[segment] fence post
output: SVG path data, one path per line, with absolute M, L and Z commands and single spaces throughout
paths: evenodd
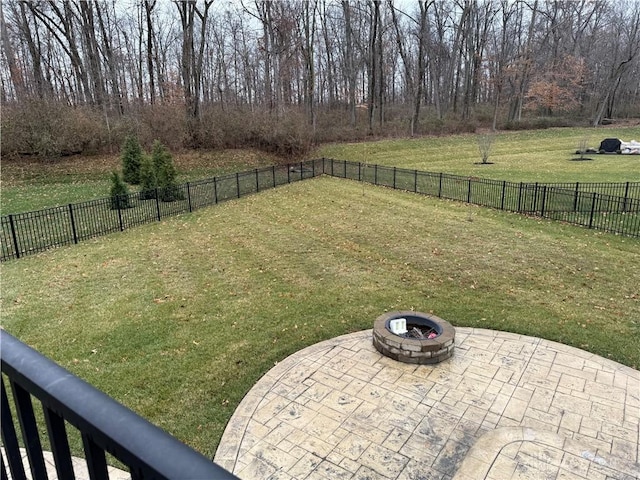
M 467 202 L 467 203 L 471 203 L 471 197 L 472 181 L 471 177 L 469 177 L 468 182 Z
M 374 184 L 376 185 L 378 184 L 377 180 L 378 176 L 378 165 L 376 164 L 374 164 Z
M 545 209 L 546 198 L 547 192 L 547 185 L 544 185 L 543 187 L 541 211 L 541 216 L 544 217 Z
M 69 211 L 71 227 L 74 241 L 75 244 L 79 243 L 78 242 L 77 234 L 73 212 L 73 204 L 70 203 L 68 206 L 69 207 Z
M 591 229 L 593 224 L 594 212 L 595 212 L 596 196 L 597 195 L 596 192 L 593 192 L 592 197 L 592 201 L 590 217 L 589 224 L 588 228 Z
M 625 190 L 623 204 L 622 213 L 626 212 L 627 208 L 628 197 L 629 191 L 629 182 L 627 181 L 625 186 Z
M 303 164 L 304 163 L 300 162 L 300 180 L 303 180 Z
M 500 209 L 503 210 L 504 210 L 505 197 L 506 189 L 506 180 L 503 180 L 502 192 L 501 199 L 501 205 Z
M 155 195 L 157 214 L 157 218 L 160 223 L 161 220 L 161 213 L 159 199 L 159 190 L 157 186 L 155 189 Z
M 361 175 L 361 162 L 358 162 L 358 181 L 361 181 L 362 180 Z
M 534 194 L 533 209 L 534 212 L 538 211 L 538 182 L 535 182 Z
M 443 174 L 444 173 L 440 172 L 439 177 L 439 182 L 438 197 L 441 198 L 442 194 L 442 184 Z
M 276 172 L 275 165 L 273 165 L 272 168 L 272 178 L 273 188 L 277 187 L 276 186 Z
M 20 252 L 14 221 L 14 216 L 10 213 L 9 218 L 10 225 L 14 247 L 16 254 L 16 258 L 20 258 Z
M 578 201 L 579 187 L 579 182 L 576 182 L 575 190 L 574 199 L 573 211 L 576 212 L 577 210 Z
M 523 182 L 520 182 L 519 186 L 518 201 L 518 205 L 517 212 L 521 212 L 521 204 L 522 194 Z
M 214 188 L 214 204 L 217 204 L 218 202 L 217 185 L 217 177 L 215 177 L 213 178 Z
M 393 189 L 396 189 L 396 168 L 394 165 L 393 170 Z
M 330 172 L 331 170 L 331 175 L 333 178 L 334 174 L 334 159 L 331 159 L 331 167 Z
M 189 212 L 192 212 L 192 207 L 190 191 L 190 184 L 188 181 L 186 184 L 187 190 L 188 204 L 189 208 Z
M 237 194 L 237 198 L 240 198 L 240 187 L 239 176 L 239 172 L 236 172 L 236 180 Z
M 255 169 L 256 183 L 256 192 L 259 192 L 259 173 L 257 168 Z
M 414 193 L 417 193 L 417 187 L 418 169 L 414 170 Z
M 118 195 L 116 199 L 117 208 L 119 221 L 120 231 L 124 230 L 123 222 L 121 210 L 121 202 L 125 197 L 125 195 Z

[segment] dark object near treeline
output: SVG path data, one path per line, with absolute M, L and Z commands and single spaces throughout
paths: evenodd
M 614 138 L 608 138 L 603 140 L 600 144 L 599 149 L 599 153 L 620 153 L 621 147 L 621 140 Z

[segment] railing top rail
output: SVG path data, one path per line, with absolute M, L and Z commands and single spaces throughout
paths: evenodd
M 186 445 L 89 384 L 42 355 L 2 329 L 0 333 L 0 354 L 2 371 L 46 405 L 78 429 L 91 435 L 95 443 L 134 470 L 140 470 L 153 477 L 170 479 L 191 478 L 232 479 L 236 477 Z

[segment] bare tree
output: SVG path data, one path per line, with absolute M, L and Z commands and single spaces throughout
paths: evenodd
M 527 88 L 533 60 L 533 56 L 532 47 L 535 30 L 535 24 L 538 11 L 538 0 L 534 0 L 533 6 L 531 8 L 531 17 L 525 44 L 515 67 L 516 69 L 514 95 L 512 96 L 511 105 L 509 113 L 509 120 L 521 120 L 525 94 Z
M 410 135 L 414 136 L 418 128 L 426 70 L 426 50 L 428 29 L 427 28 L 427 12 L 430 4 L 428 0 L 418 2 L 419 12 L 419 18 L 414 18 L 406 12 L 401 13 L 413 23 L 413 31 L 417 46 L 417 50 L 410 45 L 411 37 L 401 26 L 398 13 L 401 12 L 394 5 L 392 0 L 388 0 L 388 5 L 391 15 L 398 51 L 403 63 L 406 87 L 410 101 Z
M 10 38 L 3 10 L 3 4 L 0 3 L 0 23 L 1 35 L 3 46 L 3 52 L 6 59 L 11 81 L 15 94 L 16 100 L 21 101 L 25 99 L 26 93 L 25 81 L 20 70 L 14 49 L 12 41 Z
M 477 139 L 478 147 L 481 157 L 481 163 L 486 164 L 493 163 L 488 161 L 492 148 L 495 138 L 495 133 L 491 132 L 489 133 L 485 133 L 478 135 Z
M 610 58 L 609 72 L 602 89 L 593 121 L 594 126 L 599 126 L 606 108 L 609 107 L 607 113 L 612 116 L 614 101 L 617 89 L 622 79 L 632 67 L 633 63 L 640 55 L 640 9 L 635 8 L 620 12 L 620 16 L 613 23 L 613 32 L 609 32 L 614 42 L 613 54 Z
M 192 145 L 197 147 L 200 143 L 199 132 L 200 106 L 202 79 L 202 71 L 205 42 L 205 34 L 209 10 L 214 0 L 205 0 L 203 8 L 199 8 L 195 0 L 182 0 L 175 3 L 180 15 L 182 29 L 181 72 L 186 110 Z M 196 41 L 195 37 L 198 32 L 195 28 L 196 20 L 200 21 L 199 37 Z

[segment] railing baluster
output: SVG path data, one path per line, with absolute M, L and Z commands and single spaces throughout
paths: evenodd
M 82 434 L 82 438 L 86 461 L 89 475 L 92 480 L 109 480 L 106 459 L 104 451 L 96 445 L 94 441 L 89 436 L 89 435 L 83 432 Z
M 37 423 L 36 422 L 30 395 L 26 390 L 10 379 L 10 385 L 12 390 L 19 422 L 21 427 L 23 439 L 29 462 L 33 478 L 40 479 L 46 479 L 48 478 L 44 461 Z
M 2 440 L 4 444 L 5 454 L 9 464 L 9 469 L 14 480 L 26 480 L 26 476 L 23 465 L 17 437 L 10 408 L 3 378 L 1 380 L 1 395 L 0 414 L 2 434 Z
M 57 475 L 59 480 L 74 480 L 75 478 L 64 420 L 62 417 L 48 408 L 43 406 L 44 415 L 49 437 L 51 444 L 51 449 L 54 457 Z
M 0 458 L 0 479 L 3 480 L 8 480 L 8 474 L 7 474 L 4 462 L 4 458 Z

